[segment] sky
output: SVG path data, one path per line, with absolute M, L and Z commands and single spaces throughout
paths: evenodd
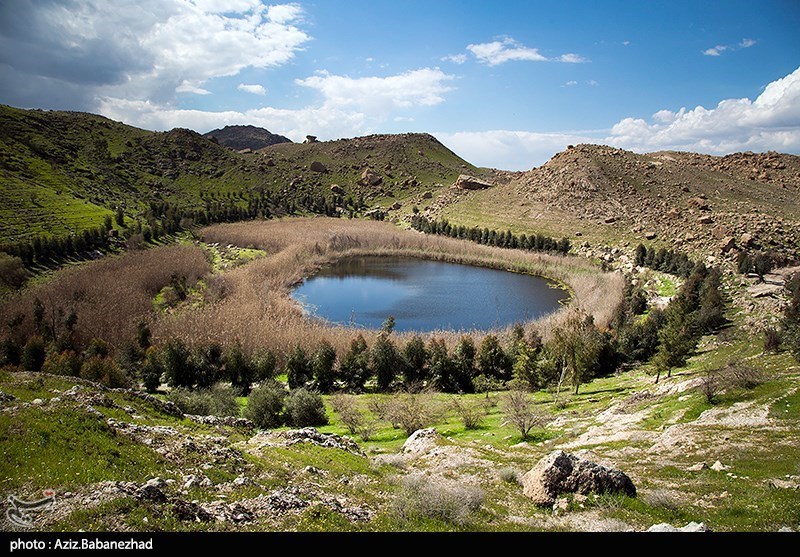
M 148 130 L 186 127 L 202 133 L 230 124 L 255 124 L 298 141 L 311 134 L 325 140 L 379 133 L 429 132 L 474 165 L 522 171 L 542 164 L 569 144 L 600 143 L 641 152 L 671 149 L 720 154 L 749 150 L 800 153 L 800 0 L 668 0 L 519 0 L 316 0 L 281 3 L 251 0 L 0 0 L 0 102 L 15 107 L 89 111 Z

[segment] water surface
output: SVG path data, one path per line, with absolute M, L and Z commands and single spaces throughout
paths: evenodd
M 543 278 L 486 268 L 405 257 L 388 257 L 369 256 L 344 259 L 324 268 L 308 279 L 291 294 L 302 303 L 310 314 L 336 324 L 377 329 L 390 314 L 396 318 L 395 331 L 415 331 L 489 329 L 537 318 L 557 310 L 560 306 L 559 302 L 567 298 L 567 293 Z

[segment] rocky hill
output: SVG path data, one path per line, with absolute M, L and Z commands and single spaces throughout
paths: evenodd
M 294 203 L 309 196 L 331 198 L 336 195 L 364 199 L 367 204 L 402 205 L 406 197 L 434 189 L 439 184 L 451 184 L 464 169 L 476 170 L 427 134 L 381 136 L 305 144 L 282 143 L 246 154 L 237 153 L 191 130 L 177 129 L 166 132 L 150 132 L 87 113 L 29 110 L 0 106 L 0 244 L 29 239 L 38 235 L 62 236 L 101 225 L 105 216 L 120 206 L 128 218 L 144 218 L 151 201 L 165 201 L 182 207 L 200 208 L 208 201 L 246 207 L 250 198 L 267 192 L 275 199 Z
M 643 154 L 598 145 L 578 145 L 556 155 L 544 165 L 526 172 L 504 174 L 499 186 L 490 190 L 461 195 L 441 211 L 454 219 L 463 210 L 466 216 L 496 212 L 506 206 L 504 217 L 510 225 L 520 228 L 559 228 L 562 233 L 601 240 L 608 238 L 631 243 L 641 241 L 680 247 L 687 251 L 716 256 L 735 254 L 738 249 L 763 249 L 795 260 L 800 254 L 800 157 L 772 152 L 762 154 L 740 153 L 719 157 L 682 152 L 662 152 Z
M 250 125 L 233 125 L 213 130 L 203 135 L 213 141 L 214 139 L 221 145 L 237 151 L 248 150 L 256 150 L 276 144 L 281 143 L 291 143 L 291 140 L 284 136 L 272 133 L 266 129 Z

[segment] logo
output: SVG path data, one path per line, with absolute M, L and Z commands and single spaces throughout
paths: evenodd
M 9 522 L 16 526 L 24 528 L 33 528 L 34 514 L 53 506 L 55 499 L 55 491 L 51 489 L 46 489 L 43 493 L 46 497 L 33 501 L 25 501 L 11 494 L 7 499 L 11 506 L 6 510 L 6 516 Z

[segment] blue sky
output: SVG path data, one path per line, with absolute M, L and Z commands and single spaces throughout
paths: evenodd
M 203 132 L 228 124 L 255 124 L 300 141 L 307 133 L 330 139 L 375 133 L 430 132 L 472 163 L 507 169 L 525 169 L 542 163 L 572 142 L 604 143 L 638 151 L 678 149 L 720 154 L 741 150 L 800 152 L 800 4 L 797 0 L 751 1 L 644 1 L 321 0 L 283 4 L 245 0 L 38 0 L 0 3 L 0 102 L 15 106 L 92 111 L 147 129 L 187 127 Z

